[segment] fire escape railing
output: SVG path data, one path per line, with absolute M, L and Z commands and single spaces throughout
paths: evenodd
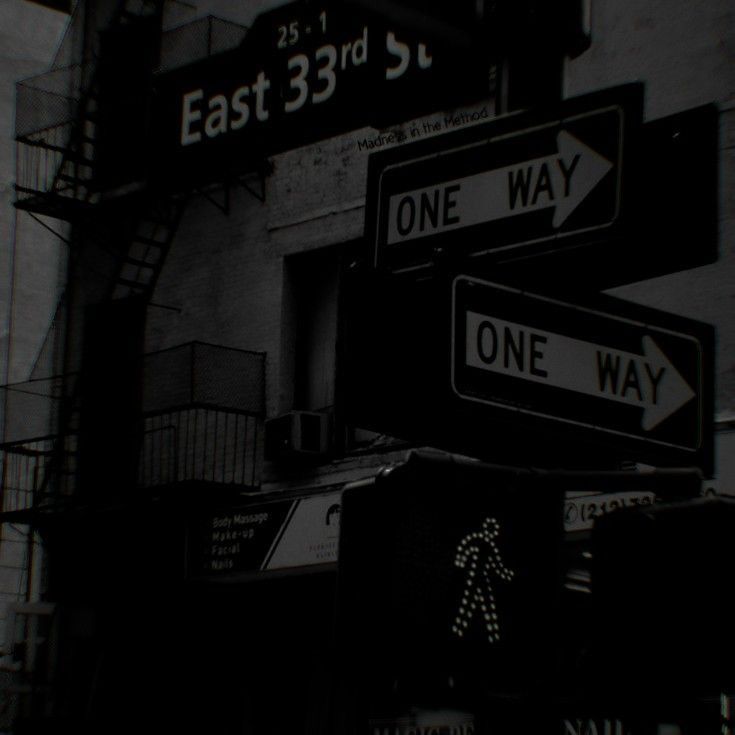
M 160 14 L 163 0 L 120 0 L 115 4 L 102 4 L 80 0 L 75 11 L 51 69 L 47 72 L 19 82 L 16 89 L 16 139 L 17 145 L 16 204 L 19 208 L 63 219 L 73 219 L 84 205 L 95 202 L 100 194 L 95 188 L 98 102 L 95 89 L 99 76 L 102 33 Z
M 16 139 L 17 145 L 16 204 L 19 208 L 64 219 L 71 219 L 88 205 L 98 203 L 100 194 L 96 178 L 98 130 L 97 83 L 99 61 L 95 58 L 60 67 L 16 83 Z M 158 66 L 152 72 L 161 73 L 228 50 L 241 43 L 247 32 L 247 27 L 212 16 L 208 16 L 161 33 Z M 117 18 L 145 17 L 144 8 L 156 6 L 156 0 L 138 0 L 139 9 L 135 12 L 125 9 L 136 0 L 122 0 Z M 114 17 L 107 23 L 114 23 Z
M 138 476 L 139 485 L 147 487 L 193 481 L 238 485 L 253 488 L 260 484 L 263 420 L 265 413 L 265 354 L 231 349 L 199 342 L 195 342 L 145 356 L 143 382 L 143 434 Z
M 141 413 L 139 423 L 138 488 L 150 488 L 187 482 L 198 482 L 256 488 L 260 483 L 263 443 L 263 421 L 265 413 L 265 354 L 194 342 L 143 356 Z M 2 512 L 24 511 L 73 498 L 78 488 L 78 468 L 84 457 L 80 454 L 79 427 L 66 424 L 63 419 L 64 393 L 73 375 L 1 386 L 5 406 L 4 440 L 0 447 Z
M 16 86 L 16 140 L 17 144 L 16 177 L 17 207 L 67 219 L 58 204 L 71 203 L 79 196 L 78 185 L 71 177 L 75 172 L 80 181 L 91 176 L 93 153 L 91 141 L 81 141 L 75 150 L 71 143 L 79 126 L 78 115 L 84 89 L 92 72 L 93 64 L 89 62 L 56 69 L 20 82 Z M 64 199 L 55 202 L 56 196 Z M 63 172 L 68 165 L 69 171 Z
M 44 485 L 49 485 L 58 497 L 66 495 L 71 491 L 71 475 L 58 475 L 53 471 L 55 455 L 62 449 L 70 451 L 70 460 L 64 463 L 64 472 L 74 472 L 72 437 L 59 437 L 58 425 L 63 404 L 65 381 L 63 377 L 58 376 L 45 379 L 28 381 L 0 387 L 4 408 L 3 442 L 0 446 L 0 451 L 2 503 L 0 507 L 3 512 L 24 510 L 32 506 Z
M 121 0 L 116 4 L 98 4 L 92 0 L 80 0 L 51 70 L 17 83 L 16 126 L 17 158 L 16 205 L 19 209 L 72 222 L 83 220 L 82 233 L 95 232 L 103 221 L 118 237 L 123 230 L 128 241 L 115 246 L 116 265 L 110 268 L 106 300 L 133 296 L 151 297 L 188 199 L 186 195 L 173 198 L 164 192 L 147 191 L 145 181 L 115 179 L 116 167 L 109 162 L 110 132 L 106 127 L 106 158 L 100 145 L 101 120 L 111 120 L 109 109 L 100 110 L 105 76 L 116 65 L 109 51 L 139 31 L 158 51 L 158 68 L 153 60 L 150 75 L 228 50 L 241 42 L 248 29 L 210 16 L 161 34 L 160 25 L 163 0 Z M 142 457 L 155 457 L 140 466 L 140 480 L 147 485 L 195 479 L 253 485 L 258 483 L 258 446 L 262 401 L 246 405 L 214 404 L 191 396 L 189 402 L 157 408 L 143 407 Z M 21 509 L 74 494 L 78 475 L 80 386 L 76 374 L 52 380 L 53 390 L 34 399 L 45 403 L 38 413 L 46 417 L 45 427 L 14 434 L 13 406 L 19 403 L 19 395 L 34 394 L 44 381 L 2 387 L 6 406 L 5 428 L 0 446 L 3 497 L 0 509 Z M 98 213 L 108 200 L 131 195 L 129 206 L 105 218 Z M 221 459 L 226 447 L 244 444 L 256 447 L 245 452 L 246 459 Z M 203 347 L 190 347 L 192 364 L 196 365 Z M 109 248 L 114 237 L 102 236 L 99 246 Z M 149 33 L 153 21 L 159 24 L 158 39 Z M 133 170 L 124 176 L 145 176 L 145 171 Z M 134 223 L 122 222 L 120 212 Z M 142 189 L 125 185 L 140 184 Z

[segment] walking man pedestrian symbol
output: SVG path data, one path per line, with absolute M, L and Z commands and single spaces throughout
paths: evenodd
M 500 640 L 500 629 L 493 587 L 493 578 L 496 577 L 505 582 L 510 582 L 514 576 L 514 572 L 503 564 L 496 541 L 500 531 L 500 525 L 494 517 L 487 517 L 483 523 L 481 531 L 469 534 L 462 539 L 457 548 L 454 565 L 467 571 L 459 608 L 452 629 L 459 638 L 463 637 L 475 615 L 480 615 L 486 629 L 489 641 L 493 643 Z

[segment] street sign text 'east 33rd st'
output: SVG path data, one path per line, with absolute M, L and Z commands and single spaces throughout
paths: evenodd
M 459 399 L 517 412 L 529 418 L 549 419 L 607 435 L 632 439 L 695 456 L 705 447 L 709 412 L 705 365 L 711 361 L 711 344 L 706 325 L 700 325 L 693 333 L 689 323 L 678 328 L 649 323 L 650 314 L 640 313 L 640 318 L 571 304 L 461 275 L 453 283 L 452 387 Z
M 239 46 L 156 76 L 151 156 L 166 163 L 158 166 L 159 175 L 176 186 L 222 179 L 223 173 L 243 173 L 267 156 L 370 125 L 383 128 L 438 109 L 476 101 L 489 95 L 487 52 L 476 44 L 462 46 L 399 23 L 371 8 L 350 6 L 333 0 L 314 3 L 297 0 L 259 15 Z

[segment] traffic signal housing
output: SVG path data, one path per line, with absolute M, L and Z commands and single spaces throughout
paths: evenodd
M 735 561 L 735 546 L 732 535 L 735 524 L 735 501 L 722 497 L 688 500 L 621 510 L 597 521 L 592 536 L 593 572 L 593 596 L 595 604 L 595 638 L 593 646 L 596 673 L 603 688 L 623 693 L 676 699 L 679 695 L 692 696 L 716 694 L 734 686 L 735 673 L 729 659 L 735 652 L 735 628 L 732 624 L 730 578 Z
M 468 692 L 482 686 L 487 691 L 514 692 L 526 689 L 547 672 L 554 659 L 551 651 L 559 590 L 560 556 L 563 535 L 561 487 L 537 482 L 532 473 L 434 453 L 413 452 L 405 463 L 378 475 L 374 480 L 347 489 L 343 492 L 338 590 L 340 647 L 345 665 L 357 688 L 376 700 L 398 689 L 413 699 L 453 696 L 451 690 Z

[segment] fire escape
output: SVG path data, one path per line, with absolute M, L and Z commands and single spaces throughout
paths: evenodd
M 16 207 L 32 216 L 68 223 L 70 258 L 68 281 L 43 351 L 56 354 L 53 377 L 35 374 L 27 383 L 3 387 L 6 411 L 3 451 L 3 512 L 40 509 L 74 497 L 79 483 L 80 432 L 84 436 L 85 393 L 88 407 L 116 390 L 109 377 L 94 372 L 100 359 L 84 360 L 80 325 L 92 304 L 97 314 L 127 313 L 84 330 L 92 337 L 116 327 L 115 320 L 142 320 L 191 192 L 159 191 L 148 183 L 146 127 L 152 75 L 160 65 L 162 0 L 122 0 L 105 18 L 96 3 L 91 17 L 81 2 L 67 34 L 73 37 L 90 18 L 99 29 L 80 61 L 18 84 L 16 137 L 18 145 Z M 135 482 L 140 486 L 154 486 L 194 480 L 254 487 L 259 483 L 260 435 L 263 411 L 264 355 L 196 343 L 144 357 L 136 366 L 140 415 L 137 422 Z M 191 53 L 191 38 L 208 38 L 207 54 L 219 50 L 211 39 L 226 47 L 242 39 L 243 29 L 209 17 L 163 37 L 163 43 L 183 57 Z M 86 281 L 84 298 L 71 292 L 74 281 Z M 87 436 L 99 429 L 92 424 Z
M 78 503 L 86 485 L 98 484 L 104 460 L 129 464 L 122 474 L 129 489 L 170 487 L 193 482 L 252 489 L 259 486 L 264 405 L 265 355 L 195 342 L 147 355 L 141 355 L 145 314 L 192 191 L 168 191 L 152 183 L 148 131 L 153 77 L 156 73 L 236 46 L 247 29 L 209 17 L 162 33 L 164 7 L 177 0 L 80 0 L 52 70 L 17 84 L 16 140 L 17 144 L 16 207 L 69 245 L 67 284 L 31 378 L 24 383 L 2 386 L 6 422 L 0 447 L 2 511 L 6 520 L 22 520 Z M 134 427 L 133 440 L 115 427 L 115 394 L 122 392 L 115 380 L 122 380 L 135 408 L 128 427 Z M 109 448 L 127 443 L 128 454 Z M 124 364 L 105 374 L 122 356 Z M 101 452 L 100 462 L 88 459 Z M 119 329 L 129 333 L 114 339 Z
M 265 354 L 194 341 L 144 355 L 144 326 L 151 297 L 193 190 L 171 191 L 157 184 L 149 168 L 150 105 L 154 75 L 234 47 L 244 38 L 245 28 L 209 17 L 163 32 L 164 10 L 177 0 L 79 0 L 52 70 L 17 84 L 16 129 L 17 153 L 16 208 L 63 241 L 68 248 L 66 283 L 34 369 L 26 382 L 0 386 L 4 421 L 0 438 L 0 510 L 3 522 L 39 527 L 60 517 L 70 517 L 122 508 L 115 532 L 148 513 L 139 509 L 171 504 L 185 513 L 192 498 L 211 503 L 260 485 L 265 404 Z M 0 725 L 11 716 L 43 716 L 53 710 L 52 661 L 43 651 L 53 633 L 48 624 L 55 605 L 30 601 L 33 534 L 28 534 L 26 589 L 9 613 L 9 653 L 16 683 L 0 692 Z M 199 193 L 226 210 L 230 180 Z M 100 541 L 96 525 L 85 520 L 88 535 L 78 544 L 83 553 Z M 224 207 L 213 198 L 218 188 L 226 193 Z

